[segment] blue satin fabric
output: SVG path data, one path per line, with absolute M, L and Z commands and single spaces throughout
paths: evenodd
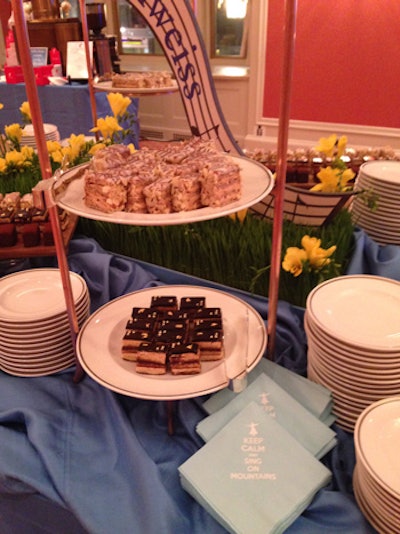
M 153 534 L 161 532 L 168 534 L 221 534 L 226 531 L 180 487 L 177 468 L 203 444 L 195 430 L 196 424 L 207 414 L 201 405 L 207 397 L 176 401 L 172 406 L 166 402 L 141 400 L 117 394 L 103 387 L 87 376 L 77 384 L 73 382 L 73 368 L 55 375 L 35 378 L 19 378 L 0 372 L 0 533 L 5 534 L 40 534 L 44 532 L 110 534 Z M 94 240 L 84 237 L 75 237 L 71 242 L 68 259 L 71 270 L 83 276 L 88 284 L 92 300 L 92 311 L 112 299 L 135 290 L 162 284 L 183 284 L 212 286 L 232 292 L 253 305 L 266 321 L 269 300 L 128 258 L 111 254 L 101 249 Z M 375 532 L 363 517 L 356 504 L 352 490 L 352 474 L 355 462 L 353 436 L 337 427 L 338 445 L 322 460 L 333 472 L 332 484 L 318 493 L 309 508 L 287 529 L 287 533 L 326 534 L 345 532 L 360 534 Z M 278 309 L 275 362 L 305 375 L 307 343 L 302 323 L 304 310 L 280 301 Z M 372 245 L 362 233 L 358 233 L 350 274 L 367 265 L 377 273 L 379 265 L 371 266 L 372 258 L 383 259 L 385 273 L 399 273 L 394 265 L 398 253 L 379 250 L 371 253 Z M 175 433 L 171 436 L 167 432 L 168 412 L 172 407 Z

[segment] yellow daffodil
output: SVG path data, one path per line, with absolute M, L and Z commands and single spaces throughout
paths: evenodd
M 319 270 L 330 263 L 331 260 L 329 259 L 335 251 L 337 247 L 332 245 L 330 248 L 326 249 L 321 248 L 321 239 L 304 235 L 301 241 L 302 246 L 306 252 L 309 263 L 311 268 L 315 270 Z
M 281 267 L 292 274 L 296 277 L 300 275 L 303 271 L 305 264 L 308 265 L 308 270 L 319 272 L 325 267 L 329 265 L 331 261 L 330 257 L 335 252 L 337 247 L 335 245 L 325 249 L 321 247 L 321 239 L 307 235 L 303 235 L 301 242 L 302 248 L 294 247 L 288 247 Z
M 97 151 L 101 150 L 106 147 L 106 144 L 101 142 L 98 142 L 90 148 L 89 153 L 89 154 L 93 156 Z
M 340 157 L 344 154 L 346 148 L 347 142 L 347 136 L 344 136 L 344 135 L 340 137 L 337 142 L 337 157 L 341 158 Z
M 24 162 L 24 164 L 28 164 L 30 165 L 34 156 L 35 152 L 33 148 L 29 146 L 24 146 L 21 148 L 21 152 Z
M 0 105 L 0 110 L 3 109 L 4 106 L 1 102 Z
M 20 151 L 16 150 L 12 150 L 8 152 L 7 152 L 5 156 L 6 162 L 8 166 L 14 166 L 19 167 L 23 165 L 24 163 L 24 157 L 22 153 Z
M 316 147 L 316 150 L 323 153 L 328 157 L 332 157 L 334 153 L 334 151 L 337 141 L 337 134 L 333 134 L 327 138 L 322 137 L 321 139 L 320 137 L 319 143 Z
M 70 156 L 70 161 L 72 161 L 78 157 L 82 148 L 85 144 L 86 143 L 85 136 L 82 134 L 78 135 L 72 134 L 69 139 L 68 141 L 68 145 L 70 149 L 68 152 L 69 158 Z
M 307 254 L 307 256 L 309 256 L 313 249 L 318 248 L 321 246 L 321 239 L 315 238 L 317 237 L 312 237 L 308 235 L 304 235 L 301 240 L 301 246 L 303 247 Z
M 312 269 L 317 271 L 328 265 L 331 261 L 330 256 L 335 252 L 337 247 L 334 245 L 328 249 L 318 248 L 313 249 L 312 253 L 309 257 L 309 264 Z
M 104 118 L 99 118 L 95 127 L 90 130 L 92 132 L 100 132 L 104 139 L 111 139 L 116 132 L 124 130 L 119 124 L 115 117 L 108 116 Z
M 23 117 L 25 123 L 26 122 L 31 122 L 31 114 L 29 102 L 25 101 L 26 102 L 23 102 L 19 109 Z
M 6 137 L 12 141 L 13 142 L 19 144 L 21 140 L 23 133 L 23 131 L 21 127 L 18 123 L 14 123 L 4 127 L 4 129 Z
M 127 109 L 132 102 L 129 97 L 125 97 L 120 93 L 109 93 L 107 96 L 108 101 L 114 117 L 117 118 L 122 116 L 126 113 Z
M 311 188 L 311 191 L 318 191 L 322 192 L 331 193 L 336 192 L 340 190 L 340 170 L 329 166 L 324 168 L 323 168 L 317 173 L 317 177 L 318 177 L 321 183 L 317 184 Z
M 291 273 L 294 277 L 298 277 L 302 273 L 304 264 L 307 260 L 307 254 L 305 250 L 297 247 L 288 247 L 286 251 L 285 256 L 282 263 L 282 268 L 286 271 Z
M 5 158 L 0 157 L 0 172 L 5 172 L 7 169 L 7 163 L 5 159 Z
M 47 141 L 46 146 L 47 144 L 47 149 L 52 160 L 57 163 L 61 163 L 62 162 L 64 157 L 63 148 L 59 142 L 57 141 Z
M 135 153 L 137 149 L 136 148 L 134 144 L 132 143 L 130 143 L 127 145 L 129 149 L 131 154 Z
M 345 191 L 348 186 L 348 182 L 355 178 L 355 174 L 351 169 L 347 169 L 342 172 L 341 173 L 340 178 L 340 182 L 339 186 L 341 191 Z
M 229 217 L 233 220 L 239 220 L 242 224 L 245 219 L 247 214 L 248 209 L 246 208 L 239 211 L 229 215 Z
M 341 192 L 346 191 L 349 186 L 347 183 L 355 177 L 355 173 L 351 169 L 347 169 L 343 170 L 339 168 L 334 168 L 329 166 L 324 168 L 323 168 L 317 173 L 317 177 L 318 177 L 321 183 L 314 185 L 311 189 L 311 191 L 317 191 L 321 192 L 330 193 Z

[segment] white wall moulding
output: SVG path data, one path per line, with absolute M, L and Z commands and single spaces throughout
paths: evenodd
M 335 123 L 323 123 L 291 120 L 290 124 L 289 133 L 289 149 L 303 148 L 310 148 L 316 145 L 321 137 L 325 137 L 335 133 L 338 135 L 346 135 L 348 138 L 348 146 L 357 149 L 373 147 L 390 147 L 394 150 L 400 152 L 400 129 L 390 128 L 373 127 Z M 267 149 L 276 149 L 278 126 L 278 119 L 263 119 L 258 122 L 254 132 L 247 134 L 244 141 L 244 148 L 248 150 L 261 147 Z M 261 135 L 256 134 L 258 129 Z

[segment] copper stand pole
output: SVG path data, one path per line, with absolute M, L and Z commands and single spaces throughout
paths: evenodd
M 12 0 L 12 8 L 15 20 L 15 28 L 18 42 L 20 59 L 25 81 L 27 97 L 30 107 L 32 121 L 42 177 L 44 180 L 52 178 L 52 172 L 46 142 L 39 98 L 30 53 L 30 46 L 24 13 L 22 0 Z M 50 203 L 49 208 L 49 214 L 55 245 L 56 251 L 62 282 L 74 350 L 76 346 L 76 339 L 78 332 L 78 325 L 68 266 L 61 228 L 59 222 L 57 207 L 54 203 Z M 83 375 L 83 371 L 76 357 L 76 370 L 74 380 L 80 380 Z
M 276 183 L 274 193 L 274 212 L 272 242 L 271 267 L 269 289 L 268 328 L 268 336 L 267 357 L 272 360 L 274 359 L 276 336 L 277 312 L 279 293 L 279 283 L 281 264 L 283 212 L 284 193 L 286 180 L 288 134 L 290 115 L 290 108 L 292 77 L 294 54 L 296 23 L 297 0 L 286 0 L 285 7 L 284 51 L 280 105 L 276 174 Z
M 94 81 L 93 76 L 92 62 L 90 53 L 89 42 L 89 32 L 88 28 L 86 11 L 85 0 L 79 0 L 81 19 L 82 31 L 84 40 L 88 77 L 89 94 L 90 98 L 92 117 L 93 126 L 96 126 L 97 120 L 97 108 L 96 104 L 95 91 L 93 85 Z M 97 131 L 95 135 L 97 140 L 99 139 L 99 135 Z

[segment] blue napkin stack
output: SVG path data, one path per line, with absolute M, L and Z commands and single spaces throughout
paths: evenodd
M 308 507 L 317 492 L 329 482 L 332 474 L 319 460 L 336 445 L 336 433 L 329 427 L 334 420 L 331 410 L 333 404 L 331 391 L 264 358 L 249 375 L 247 388 L 237 395 L 227 388 L 212 395 L 203 405 L 209 415 L 197 424 L 196 430 L 206 443 L 202 448 L 179 467 L 182 487 L 230 532 L 236 534 L 281 533 Z
M 268 376 L 262 373 L 242 392 L 222 408 L 202 420 L 197 426 L 196 430 L 204 440 L 208 441 L 228 423 L 231 419 L 251 402 L 255 402 L 261 407 L 265 414 L 271 416 L 282 426 L 304 447 L 318 459 L 322 458 L 328 451 L 334 447 L 337 441 L 335 432 L 305 408 Z
M 261 374 L 266 374 L 278 385 L 288 393 L 308 410 L 322 421 L 329 427 L 336 420 L 332 412 L 333 400 L 331 391 L 319 384 L 315 383 L 304 377 L 265 358 L 262 358 L 255 368 L 248 375 L 248 384 L 251 384 Z M 216 393 L 202 405 L 209 415 L 220 409 L 227 404 L 237 396 L 234 392 L 227 388 Z
M 208 511 L 228 531 L 235 534 L 254 534 L 281 533 L 306 509 L 317 492 L 331 480 L 331 472 L 308 451 L 281 425 L 254 402 L 250 402 L 220 430 L 200 449 L 179 467 L 182 487 Z

